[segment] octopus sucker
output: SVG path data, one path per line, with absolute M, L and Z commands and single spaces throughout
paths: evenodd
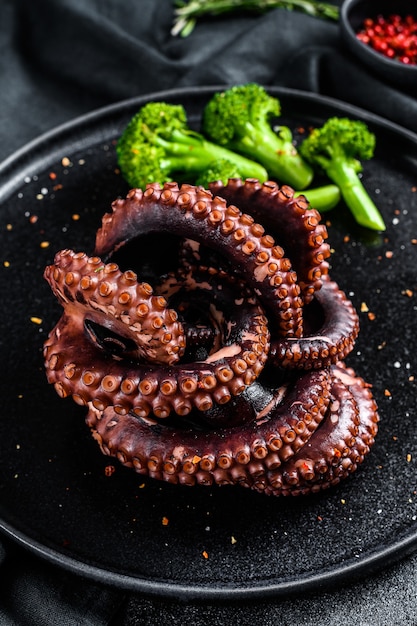
M 173 182 L 130 190 L 126 197 L 115 200 L 97 232 L 92 253 L 67 249 L 57 252 L 53 263 L 45 268 L 44 276 L 64 311 L 43 345 L 46 377 L 61 398 L 71 397 L 86 413 L 86 423 L 103 454 L 113 457 L 121 464 L 150 479 L 186 486 L 242 486 L 270 496 L 313 494 L 333 486 L 356 470 L 370 451 L 378 431 L 378 410 L 369 384 L 344 364 L 359 334 L 359 318 L 350 300 L 329 274 L 327 231 L 318 214 L 304 198 L 296 199 L 292 188 L 254 179 L 232 179 L 225 185 L 215 182 L 207 188 Z M 141 264 L 123 268 L 118 259 L 130 242 L 160 233 L 175 238 L 177 255 L 168 270 L 153 274 L 154 280 L 141 279 Z

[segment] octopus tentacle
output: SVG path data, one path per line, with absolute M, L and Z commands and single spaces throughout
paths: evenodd
M 278 367 L 303 369 L 327 367 L 345 359 L 352 350 L 359 332 L 359 317 L 352 303 L 336 282 L 331 280 L 327 273 L 322 277 L 321 288 L 315 292 L 313 297 L 303 310 L 303 323 L 304 331 L 302 337 L 276 337 L 272 336 L 268 362 Z M 209 273 L 225 273 L 225 270 L 221 270 L 205 265 L 199 255 L 200 247 L 190 240 L 183 240 L 180 252 L 181 269 L 178 273 L 182 276 L 189 276 L 196 272 Z
M 296 495 L 313 493 L 337 484 L 357 469 L 372 446 L 377 433 L 379 420 L 376 404 L 369 387 L 362 378 L 358 377 L 352 369 L 347 369 L 341 364 L 332 367 L 332 399 L 326 416 L 305 447 L 299 451 L 284 465 L 277 470 L 266 474 L 266 492 L 275 495 Z
M 86 320 L 90 320 L 91 312 L 86 304 L 102 302 L 94 290 L 81 307 L 77 299 L 78 286 L 71 291 L 65 289 L 70 274 L 72 284 L 80 285 L 85 277 L 90 278 L 92 267 L 103 267 L 99 258 L 75 254 L 71 250 L 57 255 L 58 262 L 70 259 L 63 273 L 59 265 L 48 266 L 45 275 L 59 294 L 66 310 L 43 347 L 48 379 L 62 397 L 71 395 L 78 404 L 85 405 L 91 401 L 100 411 L 112 403 L 121 414 L 131 411 L 139 417 L 148 418 L 152 413 L 158 418 L 167 418 L 172 411 L 181 416 L 189 414 L 194 407 L 205 413 L 216 404 L 224 405 L 254 382 L 261 372 L 266 361 L 269 348 L 269 330 L 262 308 L 255 302 L 240 298 L 236 301 L 225 338 L 224 345 L 201 361 L 192 364 L 182 363 L 174 365 L 144 363 L 132 360 L 132 350 L 128 359 L 115 358 L 105 350 L 98 350 L 89 333 L 84 332 Z M 97 280 L 96 284 L 99 291 L 103 281 Z M 111 263 L 112 270 L 119 276 L 118 272 Z M 107 276 L 105 267 L 100 272 Z M 100 376 L 98 372 L 105 372 L 105 376 Z
M 323 278 L 321 289 L 315 293 L 313 300 L 305 309 L 304 316 L 306 331 L 302 338 L 272 338 L 269 359 L 276 366 L 295 368 L 316 368 L 327 367 L 345 359 L 353 348 L 359 332 L 359 320 L 358 315 L 351 302 L 337 284 L 327 276 Z M 309 314 L 309 310 L 314 308 L 311 323 L 306 323 Z
M 122 272 L 115 263 L 104 264 L 98 256 L 90 257 L 83 252 L 79 253 L 66 249 L 56 254 L 53 264 L 45 268 L 44 276 L 66 311 L 73 310 L 76 318 L 81 310 L 85 318 L 105 327 L 135 346 L 131 356 L 142 357 L 155 362 L 172 364 L 178 361 L 184 352 L 185 344 L 184 332 L 176 312 L 168 308 L 165 298 L 153 294 L 152 287 L 146 283 L 138 283 L 136 274 L 131 271 Z M 126 347 L 121 341 L 121 348 L 127 353 Z
M 324 417 L 330 400 L 330 376 L 327 370 L 307 372 L 289 384 L 278 389 L 269 405 L 260 410 L 253 422 L 230 429 L 221 429 L 197 432 L 193 430 L 167 428 L 162 434 L 157 426 L 153 428 L 141 423 L 132 415 L 117 415 L 111 406 L 100 412 L 91 403 L 86 421 L 105 453 L 116 457 L 124 464 L 134 468 L 137 472 L 173 482 L 192 484 L 223 484 L 237 482 L 250 485 L 259 474 L 278 467 L 294 455 L 310 438 Z
M 86 421 L 104 453 L 118 458 L 121 463 L 135 469 L 138 473 L 169 482 L 190 485 L 235 484 L 251 488 L 269 495 L 297 495 L 317 492 L 334 485 L 357 469 L 372 445 L 377 432 L 378 417 L 376 404 L 365 382 L 340 364 L 328 376 L 322 392 L 318 392 L 318 374 L 322 379 L 320 384 L 324 384 L 323 372 L 304 373 L 303 392 L 296 403 L 293 398 L 301 391 L 295 387 L 278 407 L 270 412 L 269 419 L 255 426 L 246 425 L 237 429 L 216 431 L 204 433 L 170 431 L 164 438 L 160 432 L 138 424 L 132 415 L 118 416 L 111 407 L 101 412 L 90 406 Z M 310 412 L 313 407 L 317 411 L 315 419 L 307 410 L 308 403 L 303 405 L 307 395 L 310 400 Z M 310 378 L 311 388 L 305 381 Z
M 304 302 L 309 302 L 315 293 L 321 286 L 321 278 L 328 273 L 328 263 L 326 259 L 330 256 L 330 248 L 327 242 L 327 230 L 321 222 L 320 214 L 312 208 L 304 197 L 295 197 L 293 189 L 287 185 L 280 186 L 271 180 L 262 184 L 254 179 L 230 179 L 226 185 L 219 181 L 214 182 L 209 185 L 210 191 L 217 196 L 223 197 L 228 203 L 235 204 L 243 211 L 250 214 L 257 221 L 261 223 L 274 238 L 277 244 L 283 246 L 292 263 L 298 277 L 298 282 Z
M 296 275 L 288 258 L 284 256 L 284 251 L 253 217 L 240 211 L 236 206 L 227 204 L 224 199 L 214 196 L 203 188 L 184 184 L 179 188 L 177 183 L 165 183 L 162 188 L 157 184 L 149 184 L 145 191 L 138 189 L 131 190 L 125 199 L 118 199 L 112 204 L 113 212 L 104 215 L 96 237 L 95 253 L 100 256 L 110 255 L 135 237 L 159 230 L 193 238 L 222 254 L 236 265 L 245 268 L 245 279 L 259 297 L 264 306 L 268 304 L 281 336 L 302 336 L 302 301 Z

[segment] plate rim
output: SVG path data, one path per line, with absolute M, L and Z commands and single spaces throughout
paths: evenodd
M 102 583 L 114 588 L 138 592 L 152 598 L 177 599 L 192 601 L 208 601 L 221 603 L 225 601 L 269 599 L 299 594 L 303 592 L 310 592 L 328 590 L 341 585 L 345 581 L 356 583 L 370 574 L 380 572 L 383 565 L 387 568 L 415 551 L 417 544 L 417 529 L 414 536 L 408 536 L 380 551 L 375 551 L 357 562 L 340 564 L 322 573 L 307 574 L 300 579 L 292 579 L 274 584 L 249 582 L 248 586 L 226 585 L 219 586 L 193 585 L 154 579 L 148 579 L 113 571 L 102 567 L 98 567 L 61 553 L 57 550 L 30 539 L 25 533 L 19 533 L 0 519 L 0 530 L 10 539 L 42 560 L 59 568 L 98 583 Z
M 417 544 L 417 530 L 378 550 L 374 550 L 358 560 L 329 567 L 323 572 L 308 573 L 300 578 L 266 583 L 250 581 L 247 586 L 240 586 L 235 583 L 220 587 L 166 581 L 125 574 L 94 565 L 61 552 L 57 549 L 33 539 L 26 532 L 17 530 L 9 523 L 3 520 L 0 511 L 0 530 L 4 535 L 42 559 L 59 567 L 85 577 L 114 587 L 132 590 L 152 596 L 216 601 L 275 597 L 335 586 L 355 576 L 362 577 L 388 566 L 415 551 Z M 22 177 L 27 171 L 28 156 L 35 151 L 42 151 L 61 138 L 69 137 L 74 132 L 88 132 L 92 125 L 103 125 L 115 115 L 120 115 L 148 101 L 207 95 L 223 89 L 226 85 L 202 86 L 176 88 L 133 97 L 113 103 L 78 116 L 48 130 L 16 150 L 0 163 L 0 207 L 22 182 Z M 385 118 L 352 104 L 313 92 L 283 87 L 265 86 L 272 94 L 286 96 L 345 111 L 346 115 L 357 116 L 411 142 L 417 150 L 417 134 Z M 43 161 L 41 157 L 35 161 L 36 167 Z M 10 174 L 16 169 L 20 171 L 9 178 Z

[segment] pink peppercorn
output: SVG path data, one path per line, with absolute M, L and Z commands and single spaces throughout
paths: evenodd
M 375 19 L 371 18 L 366 18 L 363 22 L 361 28 L 356 35 L 358 39 L 366 45 L 370 46 L 377 52 L 389 58 L 397 60 L 402 63 L 408 65 L 417 65 L 417 19 L 410 15 L 404 17 L 397 14 L 393 14 L 386 17 L 382 15 L 378 15 Z

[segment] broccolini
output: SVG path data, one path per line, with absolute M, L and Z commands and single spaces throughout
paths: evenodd
M 163 102 L 148 102 L 136 113 L 125 128 L 117 144 L 116 149 L 119 167 L 123 176 L 130 186 L 144 188 L 149 181 L 163 183 L 172 180 L 191 183 L 214 162 L 224 160 L 235 165 L 243 177 L 256 178 L 262 182 L 268 179 L 268 174 L 263 166 L 226 148 L 210 142 L 201 134 L 192 130 L 188 124 L 185 108 L 181 105 L 171 104 Z
M 299 190 L 307 188 L 313 177 L 313 171 L 310 165 L 303 161 L 294 144 L 291 130 L 286 126 L 272 127 L 272 121 L 280 115 L 281 111 L 280 101 L 268 93 L 265 88 L 255 82 L 233 86 L 223 91 L 216 92 L 203 109 L 202 124 L 202 132 L 212 141 L 258 162 L 264 166 L 270 177 L 280 184 L 285 183 Z
M 361 161 L 371 159 L 374 154 L 376 138 L 364 122 L 343 117 L 332 117 L 327 120 L 322 127 L 313 129 L 301 144 L 299 149 L 304 158 L 318 171 L 323 172 L 340 188 L 341 194 L 346 204 L 359 224 L 370 229 L 381 231 L 385 230 L 385 223 L 378 209 L 363 184 L 358 175 L 363 169 Z

